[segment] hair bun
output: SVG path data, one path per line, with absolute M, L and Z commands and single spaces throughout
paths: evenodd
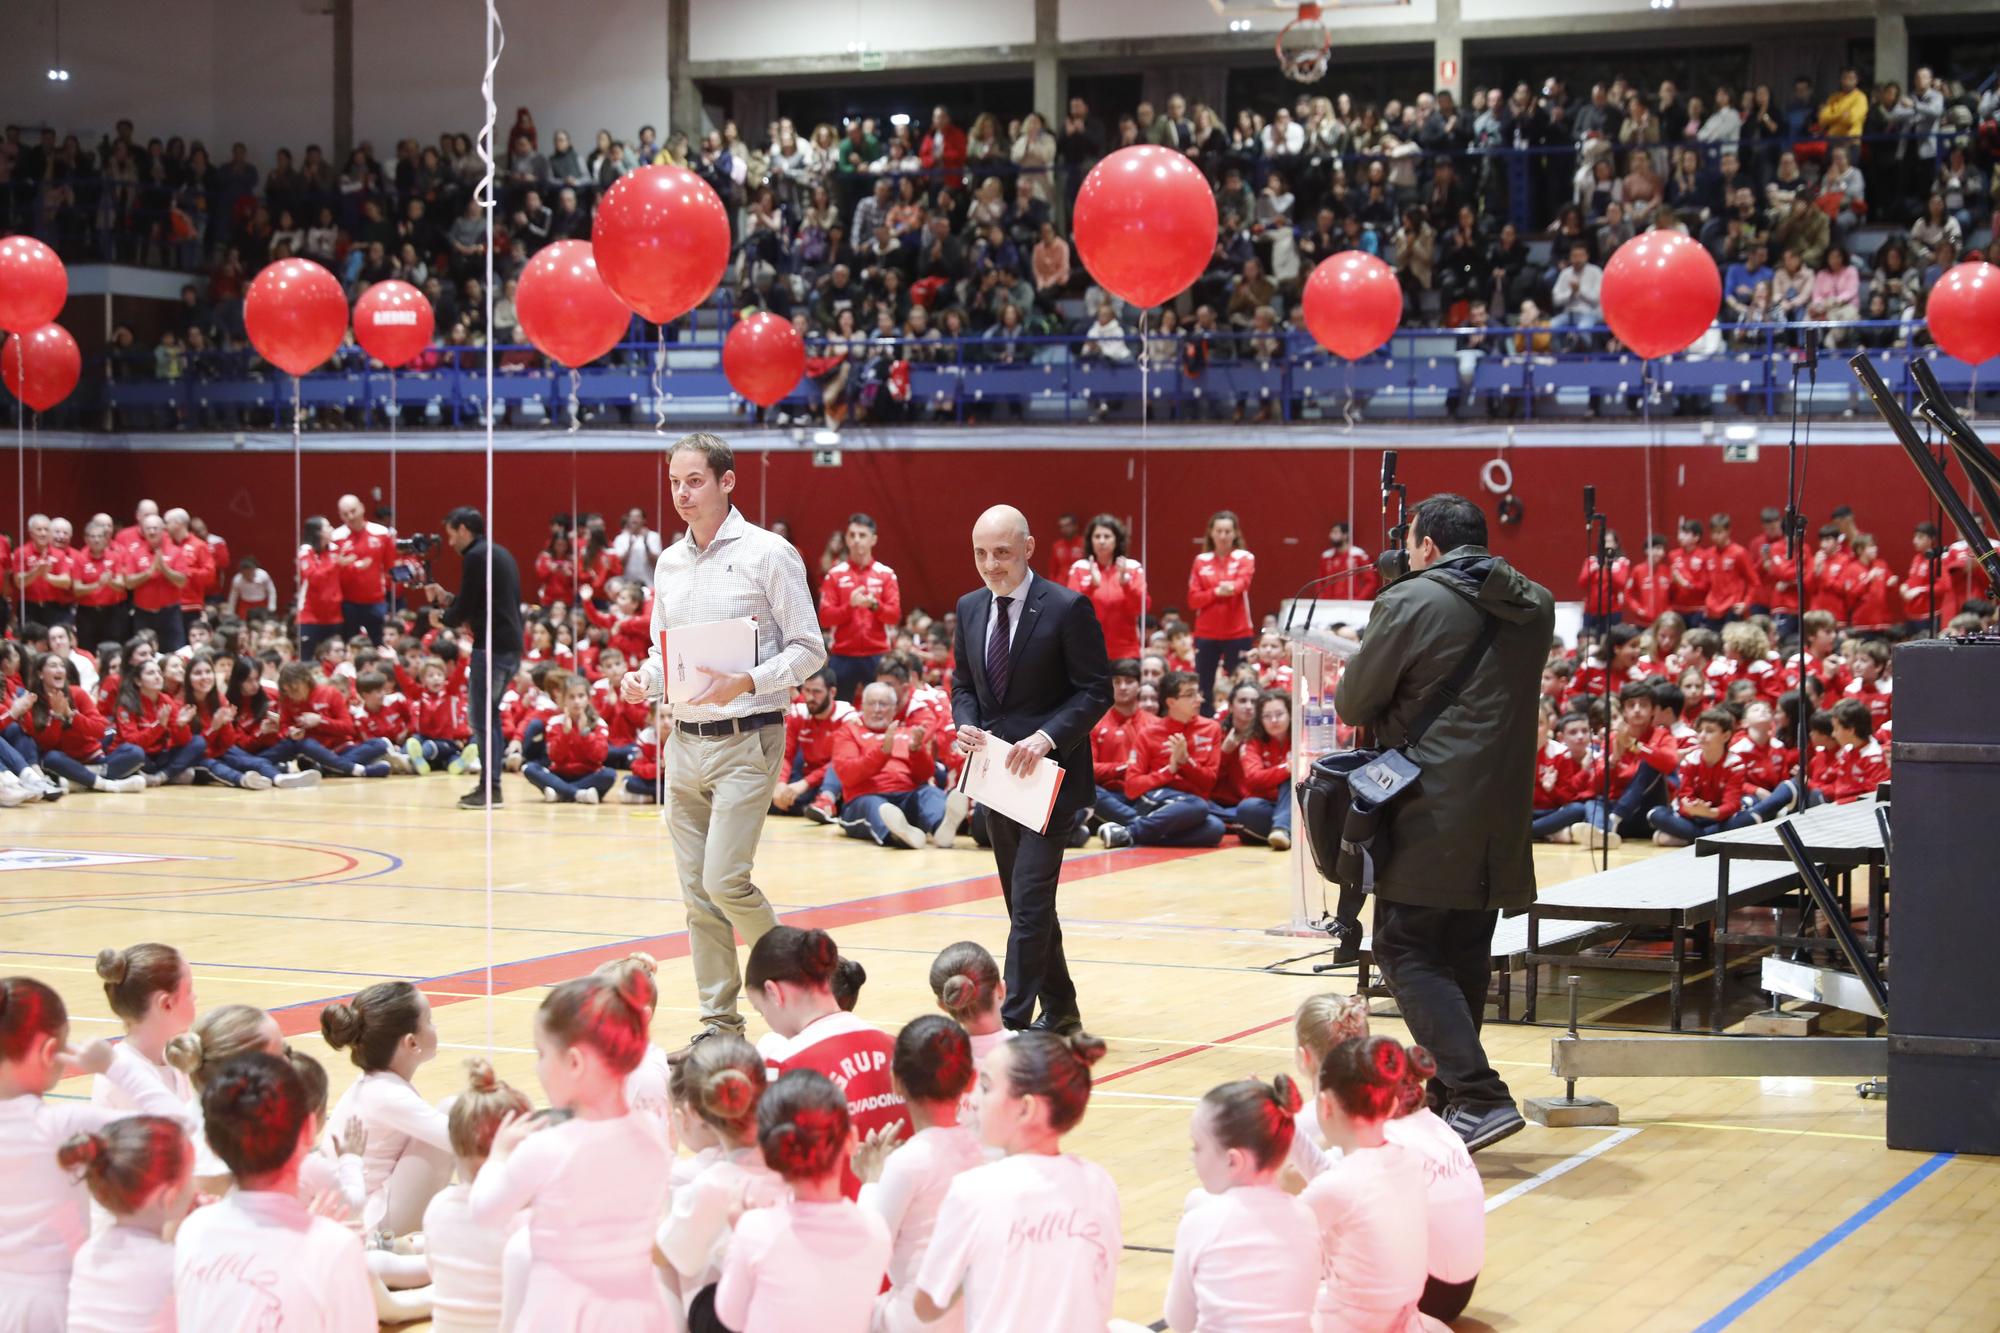
M 654 981 L 653 968 L 657 966 L 652 959 L 643 955 L 634 955 L 620 965 L 611 978 L 614 990 L 622 1002 L 639 1014 L 650 1013 L 656 1004 L 658 992 Z
M 163 1055 L 168 1064 L 191 1076 L 201 1068 L 204 1062 L 203 1040 L 197 1032 L 190 1030 L 169 1039 L 163 1050 Z
M 735 1068 L 726 1068 L 717 1072 L 700 1093 L 702 1109 L 715 1118 L 729 1122 L 740 1121 L 754 1109 L 757 1098 L 757 1091 L 746 1074 Z
M 827 931 L 815 928 L 807 931 L 804 942 L 807 956 L 813 964 L 816 972 L 830 976 L 839 961 L 837 946 Z
M 468 1091 L 477 1094 L 489 1094 L 495 1091 L 498 1086 L 497 1075 L 490 1061 L 482 1057 L 469 1057 L 464 1061 Z
M 327 1005 L 320 1014 L 320 1026 L 322 1034 L 330 1046 L 338 1050 L 351 1045 L 360 1037 L 364 1024 L 361 1012 L 350 1004 L 335 1002 Z
M 1107 1048 L 1106 1043 L 1101 1039 L 1078 1029 L 1064 1039 L 1064 1043 L 1072 1054 L 1076 1056 L 1087 1068 L 1094 1066 L 1105 1053 Z
M 127 952 L 121 949 L 107 948 L 99 951 L 95 960 L 95 972 L 102 981 L 110 985 L 120 985 L 126 980 L 129 970 L 129 958 Z
M 970 1008 L 977 999 L 978 985 L 970 976 L 960 973 L 946 979 L 939 991 L 940 1001 L 947 1010 L 955 1014 Z
M 69 1171 L 88 1170 L 102 1159 L 106 1146 L 105 1140 L 98 1133 L 80 1133 L 66 1140 L 58 1150 L 57 1159 L 60 1166 Z
M 1271 1095 L 1283 1118 L 1289 1120 L 1296 1116 L 1303 1106 L 1302 1096 L 1294 1080 L 1286 1073 L 1279 1073 L 1274 1078 L 1270 1086 Z

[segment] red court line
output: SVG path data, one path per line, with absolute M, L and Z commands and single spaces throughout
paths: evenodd
M 1215 1041 L 1195 1044 L 1139 1064 L 1123 1068 L 1093 1080 L 1093 1084 L 1100 1084 L 1180 1060 L 1213 1048 L 1256 1035 L 1291 1021 L 1291 1016 L 1287 1015 L 1217 1039 Z
M 781 914 L 780 922 L 802 928 L 837 929 L 1001 896 L 997 873 Z M 621 959 L 633 952 L 646 952 L 663 961 L 689 956 L 690 946 L 686 930 L 663 935 L 606 944 L 495 965 L 492 970 L 492 994 L 507 994 L 584 975 L 603 963 Z M 1151 848 L 1106 853 L 1066 864 L 1061 875 L 1063 884 L 1201 855 L 1210 849 Z M 435 1008 L 480 998 L 486 993 L 487 968 L 481 966 L 419 982 Z M 272 1010 L 286 1036 L 317 1031 L 320 1011 L 329 1003 L 350 998 L 353 992 Z

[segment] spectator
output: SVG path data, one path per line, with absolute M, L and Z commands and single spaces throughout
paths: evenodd
M 1819 108 L 1818 121 L 1821 130 L 1830 140 L 1853 139 L 1860 137 L 1869 107 L 1867 94 L 1860 89 L 1858 71 L 1850 67 L 1841 69 L 1839 87 Z
M 948 794 L 936 784 L 938 728 L 928 717 L 908 727 L 896 720 L 897 692 L 893 685 L 873 681 L 862 690 L 860 716 L 845 723 L 834 735 L 831 763 L 842 790 L 841 827 L 851 837 L 873 840 L 878 846 L 923 847 L 928 840 L 938 847 L 950 848 L 967 812 L 967 797 L 957 789 Z
M 935 181 L 942 172 L 943 185 L 955 189 L 960 185 L 968 153 L 966 132 L 954 124 L 946 106 L 938 105 L 933 109 L 931 125 L 920 146 L 919 159 L 923 168 Z
M 1859 318 L 1859 272 L 1850 264 L 1844 247 L 1836 243 L 1827 249 L 1825 256 L 1826 267 L 1815 276 L 1807 314 L 1811 320 L 1838 323 L 1851 322 Z M 1823 331 L 1823 343 L 1829 348 L 1840 346 L 1843 329 L 1830 328 Z
M 1925 213 L 1910 226 L 1909 235 L 1919 258 L 1929 260 L 1945 245 L 1949 245 L 1955 255 L 1963 242 L 1963 231 L 1957 218 L 1947 209 L 1947 202 L 1943 194 L 1933 193 L 1925 200 Z
M 1221 762 L 1221 726 L 1200 714 L 1205 701 L 1197 675 L 1169 671 L 1159 684 L 1163 715 L 1149 725 L 1132 727 L 1134 754 L 1123 778 L 1123 793 L 1134 814 L 1129 823 L 1103 822 L 1097 830 L 1107 849 L 1137 845 L 1212 847 L 1218 845 L 1224 833 L 1223 821 L 1208 806 Z
M 1787 246 L 1781 252 L 1780 266 L 1772 278 L 1772 317 L 1779 322 L 1792 322 L 1803 318 L 1811 301 L 1815 274 L 1804 262 L 1799 252 Z
M 1570 245 L 1567 263 L 1555 280 L 1552 297 L 1555 313 L 1550 326 L 1581 331 L 1593 328 L 1602 322 L 1601 301 L 1602 269 L 1590 261 L 1588 246 L 1580 241 Z M 1572 341 L 1572 346 L 1588 350 L 1591 343 L 1589 335 L 1583 334 Z
M 1816 206 L 1830 215 L 1835 232 L 1843 238 L 1865 219 L 1868 211 L 1865 179 L 1862 172 L 1850 164 L 1850 151 L 1844 144 L 1830 148 L 1828 167 L 1821 181 Z
M 1607 207 L 1602 225 L 1596 229 L 1597 253 L 1608 257 L 1637 233 L 1633 224 L 1627 220 L 1622 203 L 1614 199 Z
M 1733 105 L 1733 93 L 1727 86 L 1719 86 L 1715 93 L 1715 108 L 1702 123 L 1696 137 L 1701 143 L 1723 151 L 1734 151 L 1738 148 L 1743 125 L 1743 118 Z
M 1816 269 L 1824 259 L 1831 243 L 1831 221 L 1826 213 L 1815 207 L 1809 198 L 1802 192 L 1792 198 L 1788 210 L 1772 230 L 1770 242 L 1781 250 L 1795 250 L 1806 267 Z
M 1724 278 L 1724 294 L 1725 308 L 1737 312 L 1739 321 L 1743 318 L 1738 306 L 1747 306 L 1755 289 L 1760 283 L 1766 286 L 1765 303 L 1767 310 L 1769 303 L 1769 284 L 1773 275 L 1767 261 L 1768 247 L 1763 241 L 1752 241 L 1747 245 L 1743 257 L 1729 266 Z

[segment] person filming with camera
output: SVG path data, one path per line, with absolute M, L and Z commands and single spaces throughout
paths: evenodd
M 460 807 L 475 809 L 501 805 L 502 743 L 498 697 L 518 668 L 523 648 L 520 584 L 517 562 L 507 549 L 487 539 L 483 514 L 476 508 L 461 505 L 443 519 L 443 538 L 462 559 L 461 589 L 455 596 L 433 581 L 425 583 L 423 593 L 432 604 L 432 622 L 451 629 L 464 628 L 473 639 L 468 678 L 473 736 L 481 757 L 478 786 L 459 800 Z
M 1376 745 L 1402 747 L 1422 777 L 1388 807 L 1386 859 L 1374 864 L 1373 950 L 1414 1039 L 1435 1055 L 1439 1071 L 1429 1087 L 1432 1105 L 1473 1152 L 1518 1131 L 1524 1123 L 1510 1092 L 1480 1045 L 1492 941 L 1499 910 L 1525 910 L 1536 897 L 1531 828 L 1539 679 L 1555 623 L 1551 593 L 1487 550 L 1486 515 L 1465 497 L 1439 493 L 1415 507 L 1406 542 L 1409 571 L 1380 591 L 1373 604 L 1362 646 L 1349 662 L 1335 694 L 1335 708 L 1345 724 L 1373 729 Z

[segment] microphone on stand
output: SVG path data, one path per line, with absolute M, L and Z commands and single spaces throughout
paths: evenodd
M 1587 534 L 1598 515 L 1595 504 L 1595 486 L 1587 483 L 1583 489 Z
M 1397 450 L 1384 450 L 1382 457 L 1381 482 L 1381 489 L 1385 497 L 1389 492 L 1395 480 L 1398 457 Z

